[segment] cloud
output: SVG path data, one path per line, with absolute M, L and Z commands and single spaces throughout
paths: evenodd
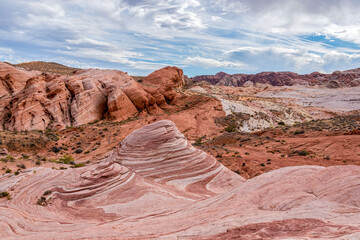
M 2 1 L 0 11 L 0 56 L 2 60 L 15 61 L 25 60 L 57 59 L 63 62 L 86 66 L 97 66 L 103 68 L 117 68 L 127 72 L 135 71 L 140 74 L 146 74 L 159 67 L 167 65 L 182 65 L 186 70 L 195 75 L 205 71 L 225 70 L 243 72 L 252 72 L 270 70 L 287 70 L 305 73 L 312 71 L 329 71 L 359 67 L 360 22 L 359 18 L 360 6 L 357 0 L 291 0 L 208 0 L 104 0 L 100 1 L 70 0 L 14 0 Z
M 323 34 L 324 34 L 330 37 L 334 37 L 345 41 L 353 42 L 359 44 L 360 44 L 360 23 L 359 23 L 355 25 L 342 26 L 335 24 L 331 24 L 324 29 Z
M 256 62 L 257 67 L 256 70 L 259 71 L 271 70 L 278 71 L 293 71 L 303 73 L 308 73 L 314 71 L 327 72 L 334 71 L 335 67 L 350 65 L 356 66 L 356 62 L 360 62 L 360 50 L 356 53 L 346 53 L 333 50 L 324 52 L 322 48 L 317 51 L 312 51 L 306 48 L 296 48 L 280 46 L 270 46 L 268 47 L 244 47 L 236 49 L 235 50 L 226 52 L 233 59 L 246 58 L 248 64 L 254 66 Z
M 8 48 L 0 47 L 0 53 L 1 55 L 12 54 L 13 52 L 14 51 L 10 48 Z
M 198 66 L 208 68 L 232 68 L 243 69 L 245 66 L 246 68 L 246 64 L 239 62 L 233 62 L 222 60 L 217 60 L 208 58 L 198 57 L 187 57 L 184 61 L 183 63 L 188 66 L 195 65 L 193 66 Z

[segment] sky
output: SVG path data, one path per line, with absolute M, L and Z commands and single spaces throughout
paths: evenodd
M 220 71 L 231 73 L 255 73 L 265 71 L 291 71 L 304 74 L 316 71 L 326 73 L 360 67 L 360 0 L 354 0 L 130 0 L 103 0 L 99 1 L 75 0 L 0 0 L 0 60 L 15 63 L 31 61 L 50 61 L 81 68 L 108 68 L 121 70 L 133 75 L 146 75 L 157 69 L 170 65 L 181 67 L 188 76 L 214 74 Z

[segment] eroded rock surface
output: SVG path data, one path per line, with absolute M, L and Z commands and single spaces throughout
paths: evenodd
M 356 239 L 360 237 L 360 167 L 354 166 L 321 167 L 315 166 L 287 167 L 267 173 L 246 181 L 241 177 L 225 168 L 213 158 L 191 146 L 171 121 L 164 120 L 156 122 L 133 132 L 120 145 L 104 162 L 85 167 L 65 170 L 56 170 L 38 167 L 16 175 L 6 174 L 0 178 L 0 192 L 8 191 L 13 199 L 0 198 L 0 238 L 5 239 L 38 239 L 45 237 L 53 239 L 208 239 L 282 239 L 286 238 L 327 239 L 331 238 Z
M 159 106 L 166 107 L 168 102 L 173 101 L 178 95 L 174 89 L 183 86 L 183 71 L 175 67 L 168 67 L 155 72 L 144 79 L 144 86 L 138 83 L 126 73 L 115 70 L 101 70 L 97 69 L 79 70 L 70 76 L 51 74 L 21 70 L 4 63 L 0 63 L 0 96 L 1 100 L 0 107 L 0 129 L 17 130 L 44 130 L 48 128 L 61 129 L 70 126 L 76 126 L 103 119 L 118 121 L 124 120 L 142 113 L 158 114 L 164 112 Z

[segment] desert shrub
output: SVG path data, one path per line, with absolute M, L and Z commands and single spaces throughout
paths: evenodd
M 75 152 L 77 154 L 79 154 L 83 152 L 83 150 L 81 149 L 76 149 Z
M 46 206 L 47 205 L 47 201 L 45 197 L 41 197 L 37 200 L 37 204 L 41 206 Z
M 13 156 L 9 155 L 8 154 L 5 158 L 7 161 L 14 162 L 15 160 L 15 158 Z
M 191 145 L 196 146 L 200 146 L 202 143 L 203 137 L 199 137 L 201 138 L 196 139 L 194 143 Z
M 24 164 L 20 164 L 16 166 L 20 168 L 22 169 L 26 169 L 26 166 Z
M 294 154 L 298 154 L 300 156 L 307 156 L 311 154 L 307 151 L 305 150 L 298 150 L 293 152 Z
M 237 131 L 237 127 L 234 125 L 231 125 L 227 126 L 224 130 L 228 132 L 233 132 Z
M 38 160 L 34 163 L 39 166 L 40 164 L 41 166 L 41 161 L 39 160 Z
M 294 133 L 294 135 L 303 134 L 306 132 L 303 130 L 296 130 Z
M 55 146 L 50 149 L 55 153 L 57 153 L 61 151 L 62 150 L 58 147 Z
M 43 193 L 44 196 L 48 195 L 52 193 L 52 191 L 48 190 Z
M 0 194 L 0 198 L 2 198 L 6 197 L 10 195 L 7 191 L 2 192 Z
M 86 165 L 83 163 L 77 163 L 72 166 L 74 168 L 84 167 Z
M 11 173 L 13 171 L 10 169 L 6 169 L 5 173 Z
M 63 157 L 59 159 L 59 161 L 60 163 L 69 164 L 72 162 L 74 162 L 74 160 L 72 156 L 70 155 L 65 154 L 64 156 L 63 154 Z
M 284 126 L 285 126 L 285 123 L 282 121 L 281 121 L 277 123 L 279 124 L 277 125 Z

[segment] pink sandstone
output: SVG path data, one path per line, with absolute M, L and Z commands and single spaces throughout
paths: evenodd
M 287 167 L 263 174 L 247 181 L 224 167 L 212 157 L 190 145 L 171 121 L 163 120 L 151 124 L 131 133 L 107 159 L 101 163 L 80 168 L 64 170 L 56 170 L 39 167 L 27 170 L 17 176 L 9 174 L 0 177 L 0 191 L 10 191 L 12 200 L 0 199 L 0 238 L 5 239 L 195 239 L 335 239 L 358 239 L 360 235 L 360 167 L 354 166 L 319 167 L 315 166 Z M 48 202 L 42 206 L 35 204 L 42 195 Z M 49 195 L 43 196 L 44 191 L 51 191 Z

